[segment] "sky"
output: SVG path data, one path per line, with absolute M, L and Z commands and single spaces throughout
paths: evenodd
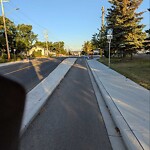
M 45 40 L 44 36 L 44 32 L 48 31 L 48 40 L 53 42 L 60 41 L 65 41 L 65 48 L 69 50 L 81 50 L 84 41 L 91 40 L 91 38 L 94 33 L 98 33 L 98 30 L 101 26 L 101 9 L 103 5 L 107 15 L 107 10 L 110 6 L 107 0 L 43 0 L 45 1 L 39 0 L 10 0 L 4 3 L 5 12 L 5 16 L 12 20 L 16 24 L 28 24 L 32 25 L 34 34 L 38 34 L 38 40 L 43 41 Z M 143 18 L 142 23 L 146 25 L 145 29 L 150 28 L 150 12 L 146 11 L 143 15 L 144 19 Z M 144 11 L 150 8 L 150 0 L 143 0 L 143 2 L 137 11 Z M 14 9 L 19 8 L 19 11 Z

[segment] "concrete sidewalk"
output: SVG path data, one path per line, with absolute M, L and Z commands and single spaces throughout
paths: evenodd
M 115 121 L 116 125 L 119 129 L 125 143 L 128 149 L 133 150 L 149 150 L 150 148 L 150 91 L 144 88 L 120 74 L 116 72 L 104 65 L 95 60 L 87 60 L 88 64 L 91 69 L 92 72 L 96 82 L 109 109 L 114 121 Z

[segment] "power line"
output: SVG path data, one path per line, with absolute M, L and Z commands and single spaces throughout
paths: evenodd
M 12 17 L 15 18 L 13 17 L 17 18 L 17 21 L 19 17 L 21 21 L 22 20 L 26 22 L 25 19 L 25 18 L 31 22 L 32 24 L 40 29 L 41 33 L 43 33 L 43 29 L 44 30 L 48 31 L 51 35 L 51 39 L 53 36 L 53 40 L 54 39 L 57 41 L 63 41 L 59 39 L 54 35 L 56 34 L 53 33 L 45 27 L 44 26 L 39 24 L 38 22 L 31 18 L 23 12 L 21 8 L 20 9 L 18 12 L 23 16 L 25 17 L 21 17 L 20 15 L 14 14 L 17 15 Z M 7 4 L 10 4 L 8 6 L 12 8 L 18 8 L 18 6 L 13 2 L 11 1 Z M 65 43 L 66 46 L 70 48 L 68 49 L 73 49 L 71 48 L 70 47 L 69 45 Z M 19 22 L 18 20 L 17 22 Z M 16 19 L 15 20 L 16 22 Z

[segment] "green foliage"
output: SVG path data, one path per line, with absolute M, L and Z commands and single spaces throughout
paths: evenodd
M 62 41 L 58 42 L 51 43 L 53 42 L 47 42 L 48 46 L 48 50 L 51 52 L 56 52 L 56 54 L 62 54 L 66 55 L 67 53 L 67 52 L 64 48 L 64 42 Z M 36 44 L 35 42 L 34 46 L 38 46 L 44 48 L 46 48 L 46 42 L 36 41 Z
M 104 50 L 104 56 L 107 58 L 109 58 L 109 51 L 108 50 Z
M 84 50 L 83 52 L 82 50 L 81 55 L 87 55 L 87 54 Z
M 105 48 L 106 48 L 108 43 L 107 42 L 106 33 L 107 35 L 106 31 L 106 27 L 104 26 L 105 27 L 101 28 L 100 32 L 99 35 L 100 33 L 99 41 L 100 45 L 98 46 L 102 49 L 105 50 Z
M 11 60 L 12 59 L 16 58 L 15 57 L 13 53 L 10 53 Z
M 30 25 L 20 24 L 16 26 L 15 25 L 12 21 L 7 18 L 5 18 L 6 22 L 7 33 L 9 45 L 9 47 L 11 50 L 16 49 L 16 53 L 25 52 L 29 50 L 32 46 L 34 42 L 37 38 L 37 35 L 33 33 L 32 28 L 32 26 Z M 0 16 L 0 49 L 4 49 L 6 52 L 6 43 L 4 31 L 3 20 L 2 16 Z M 12 56 L 13 58 L 13 55 Z
M 150 50 L 150 29 L 148 30 L 146 30 L 147 36 L 143 44 L 144 44 L 144 49 L 146 50 Z
M 58 54 L 67 54 L 67 52 L 64 47 L 64 42 L 62 41 L 51 43 L 53 42 L 45 42 L 37 41 L 37 37 L 38 35 L 33 33 L 32 29 L 32 25 L 20 24 L 19 24 L 16 26 L 12 21 L 7 18 L 5 18 L 6 20 L 7 33 L 8 37 L 9 46 L 11 50 L 16 49 L 15 54 L 16 52 L 16 57 L 19 59 L 23 59 L 24 56 L 21 56 L 20 53 L 23 54 L 28 54 L 28 51 L 34 46 L 39 46 L 43 48 L 47 48 L 47 44 L 48 46 L 48 50 L 52 52 L 56 52 Z M 6 53 L 6 43 L 4 31 L 3 20 L 2 16 L 0 16 L 0 53 Z M 41 52 L 35 52 L 34 55 L 36 57 L 41 57 Z M 8 59 L 4 57 L 3 59 Z M 10 56 L 13 58 L 13 55 Z
M 26 58 L 27 57 L 22 54 L 18 54 L 16 55 L 17 59 L 18 60 L 22 60 Z
M 34 45 L 34 46 L 38 46 L 44 48 L 46 48 L 46 42 L 36 41 Z
M 34 51 L 32 55 L 34 56 L 32 57 L 41 57 L 42 56 L 42 52 L 40 50 L 38 51 Z
M 16 41 L 17 47 L 18 49 L 25 52 L 29 50 L 29 48 L 30 50 L 33 44 L 36 40 L 37 39 L 37 35 L 33 33 L 32 28 L 32 26 L 31 25 L 19 24 L 17 27 L 17 32 L 18 30 L 17 35 Z
M 65 51 L 64 46 L 64 42 L 62 41 L 60 42 L 54 42 L 53 45 L 53 49 L 55 50 L 56 54 L 63 54 Z
M 111 63 L 110 67 L 118 72 L 122 74 L 128 78 L 129 78 L 139 84 L 150 90 L 150 65 L 149 58 L 147 57 L 134 57 L 134 59 L 132 60 L 125 58 L 127 59 L 111 58 Z M 101 62 L 105 64 L 106 65 L 108 65 L 108 59 L 106 58 L 101 58 L 100 61 Z
M 106 30 L 106 29 L 105 25 L 102 29 L 101 27 L 101 31 L 100 29 L 99 33 L 97 33 L 93 34 L 91 42 L 93 46 L 93 50 L 94 49 L 100 48 L 102 51 L 106 51 L 105 50 L 107 46 Z
M 16 44 L 17 49 L 16 47 L 18 53 L 23 52 L 27 53 L 26 52 L 26 46 L 24 42 L 20 40 L 18 40 Z
M 84 42 L 84 43 L 82 47 L 82 49 L 85 53 L 89 54 L 90 52 L 93 48 L 92 42 L 91 41 L 88 41 Z
M 13 22 L 7 18 L 5 18 L 7 32 L 8 40 L 10 49 L 13 49 L 14 47 L 14 43 L 16 36 L 16 28 Z M 0 49 L 6 49 L 6 43 L 4 31 L 3 20 L 2 16 L 0 16 Z
M 1 59 L 0 57 L 0 63 L 4 63 L 7 62 L 7 59 Z
M 3 59 L 7 59 L 7 54 L 5 53 L 3 53 L 1 57 Z
M 123 52 L 124 56 L 128 53 L 132 54 L 134 52 L 143 48 L 143 42 L 145 38 L 145 33 L 141 30 L 143 30 L 144 26 L 143 24 L 140 24 L 141 18 L 142 20 L 141 14 L 142 16 L 143 12 L 137 13 L 136 10 L 142 2 L 142 0 L 124 0 L 122 1 L 118 0 L 114 0 L 112 1 L 108 1 L 112 4 L 111 8 L 108 9 L 107 20 L 107 27 L 108 29 L 111 28 L 113 29 L 113 36 L 112 45 L 112 49 L 115 50 L 122 52 Z
M 94 49 L 99 48 L 99 34 L 95 33 L 96 34 L 93 34 L 91 42 L 92 44 Z

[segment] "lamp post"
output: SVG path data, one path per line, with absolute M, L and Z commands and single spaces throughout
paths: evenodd
M 8 39 L 6 26 L 5 17 L 4 8 L 3 4 L 3 0 L 0 0 L 1 4 L 2 15 L 3 19 L 4 26 L 5 36 L 6 42 L 7 54 L 8 60 L 10 60 L 10 56 L 9 47 Z M 6 2 L 7 2 L 7 1 L 6 0 Z
M 16 53 L 15 55 L 16 49 L 13 49 L 14 53 L 14 62 L 16 59 Z
M 107 37 L 109 45 L 109 60 L 108 65 L 110 68 L 110 51 L 111 41 L 113 37 L 112 32 L 114 31 L 111 29 L 110 28 L 107 32 Z

